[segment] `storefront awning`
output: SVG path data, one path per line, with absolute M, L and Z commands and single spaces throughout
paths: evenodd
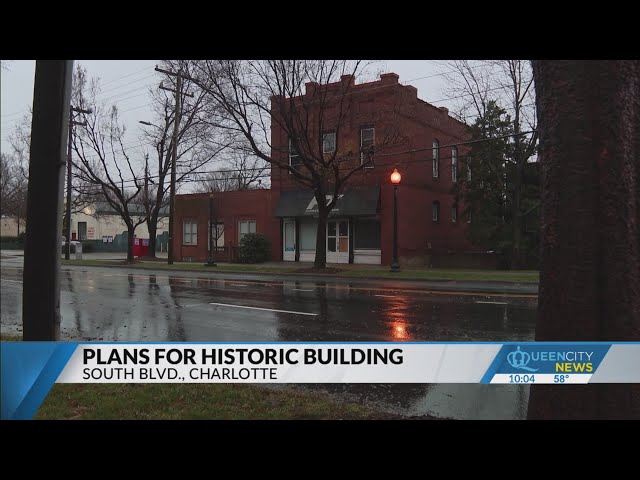
M 329 216 L 365 216 L 374 215 L 378 213 L 380 190 L 379 186 L 359 186 L 357 187 L 349 187 L 340 196 L 335 206 Z M 275 216 L 280 217 L 318 217 L 318 212 L 317 203 L 312 191 L 294 191 L 282 192 L 277 206 L 275 212 Z M 330 201 L 329 195 L 326 201 Z

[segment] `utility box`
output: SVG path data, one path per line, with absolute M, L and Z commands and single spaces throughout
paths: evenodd
M 82 243 L 76 243 L 75 246 L 75 256 L 76 260 L 82 260 Z
M 133 253 L 134 257 L 144 257 L 149 255 L 149 239 L 144 239 L 134 238 Z

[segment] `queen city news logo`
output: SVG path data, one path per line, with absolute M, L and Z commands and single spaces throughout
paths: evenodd
M 594 351 L 582 351 L 569 347 L 555 349 L 551 350 L 548 346 L 530 347 L 527 352 L 520 347 L 518 345 L 516 349 L 507 355 L 507 361 L 510 366 L 515 369 L 532 373 L 542 370 L 540 373 L 594 373 L 594 361 L 598 362 L 597 355 L 592 359 Z

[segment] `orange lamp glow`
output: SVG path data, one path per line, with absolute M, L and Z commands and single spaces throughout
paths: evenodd
M 401 179 L 401 175 L 396 168 L 394 170 L 390 177 L 391 181 L 392 184 L 396 185 L 400 183 Z

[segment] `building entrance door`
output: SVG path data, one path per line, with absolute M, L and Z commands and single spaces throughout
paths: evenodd
M 347 220 L 330 220 L 327 224 L 327 263 L 349 263 L 349 226 Z
M 283 261 L 295 261 L 296 246 L 295 239 L 295 221 L 291 220 L 285 220 L 283 223 Z
M 78 239 L 82 241 L 87 239 L 87 222 L 78 222 Z

